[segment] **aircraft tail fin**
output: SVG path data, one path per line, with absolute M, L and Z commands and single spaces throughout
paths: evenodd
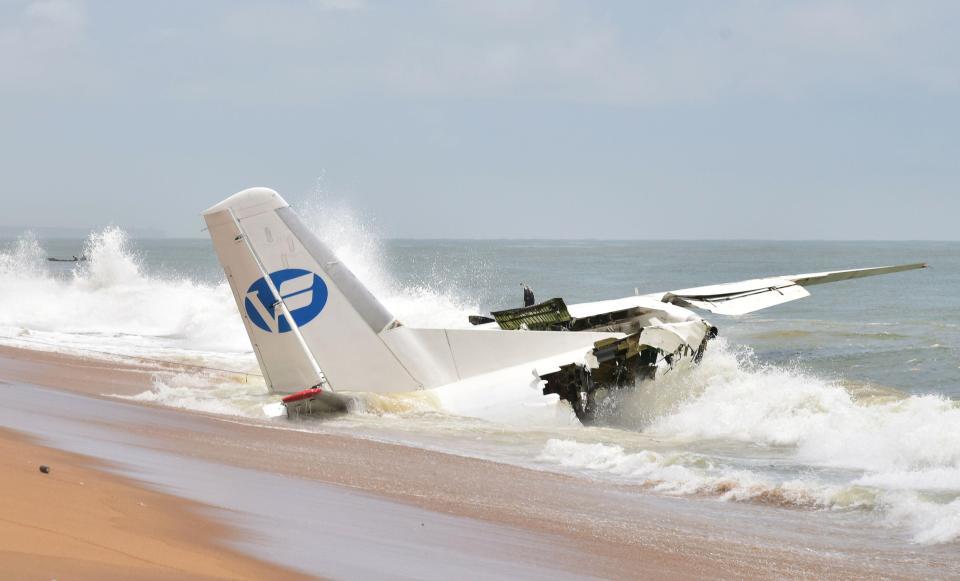
M 269 386 L 274 392 L 289 393 L 320 384 L 335 390 L 365 391 L 409 391 L 422 387 L 380 338 L 380 333 L 399 325 L 395 318 L 332 252 L 329 248 L 310 232 L 279 194 L 269 188 L 252 188 L 237 193 L 203 212 L 215 250 L 223 267 L 255 352 Z

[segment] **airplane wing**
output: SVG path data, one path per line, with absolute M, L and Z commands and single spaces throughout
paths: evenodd
M 685 307 L 692 307 L 726 315 L 740 315 L 806 297 L 811 294 L 803 287 L 928 267 L 926 262 L 902 265 L 779 276 L 738 282 L 676 290 L 663 293 L 661 301 Z

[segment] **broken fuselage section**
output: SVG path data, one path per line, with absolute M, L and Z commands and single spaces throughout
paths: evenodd
M 513 330 L 578 332 L 585 331 L 618 333 L 624 336 L 598 340 L 580 363 L 575 361 L 549 368 L 537 369 L 544 395 L 557 394 L 561 399 L 569 402 L 582 423 L 591 423 L 603 411 L 615 392 L 652 380 L 680 365 L 698 363 L 704 354 L 708 341 L 717 336 L 717 328 L 688 309 L 659 301 L 652 297 L 637 296 L 618 300 L 567 306 L 562 298 L 555 298 L 532 306 L 492 312 L 490 317 L 472 316 L 470 322 L 479 327 Z

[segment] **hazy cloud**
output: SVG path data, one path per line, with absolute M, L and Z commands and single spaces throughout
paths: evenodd
M 190 3 L 173 22 L 149 18 L 123 22 L 130 46 L 108 46 L 92 64 L 87 39 L 88 10 L 80 0 L 37 0 L 23 4 L 0 34 L 0 68 L 6 85 L 57 87 L 67 77 L 75 84 L 83 68 L 122 69 L 125 49 L 138 57 L 130 74 L 143 76 L 132 85 L 158 94 L 195 99 L 227 98 L 253 102 L 299 103 L 326 97 L 391 95 L 421 98 L 496 98 L 649 105 L 757 97 L 806 98 L 821 91 L 863 93 L 879 89 L 954 94 L 960 92 L 960 58 L 950 23 L 960 18 L 960 4 L 948 2 L 831 1 L 779 2 L 750 1 L 669 3 L 649 2 L 600 3 L 531 0 L 474 2 L 443 0 L 413 3 L 322 0 L 303 2 L 245 2 Z M 166 51 L 136 52 L 142 38 L 170 38 Z M 116 11 L 94 1 L 99 27 L 110 30 Z
M 12 8 L 8 7 L 4 20 L 6 24 L 0 26 L 0 88 L 28 91 L 36 88 L 59 90 L 65 80 L 79 81 L 77 68 L 85 58 L 87 27 L 87 12 L 85 3 L 80 0 L 33 0 Z
M 236 54 L 256 53 L 253 61 L 270 60 L 270 73 L 264 77 L 244 79 L 217 71 L 197 70 L 193 85 L 235 86 L 237 95 L 263 95 L 243 89 L 246 83 L 264 80 L 273 85 L 275 99 L 300 101 L 304 96 L 389 94 L 431 98 L 555 99 L 568 101 L 631 104 L 695 102 L 744 97 L 804 98 L 820 90 L 864 92 L 879 88 L 957 93 L 960 88 L 960 59 L 949 24 L 960 10 L 951 3 L 827 2 L 622 3 L 614 4 L 527 1 L 513 2 L 360 3 L 332 0 L 320 3 L 297 4 L 251 3 L 228 9 L 222 20 L 223 44 Z
M 326 171 L 333 190 L 390 218 L 392 232 L 404 235 L 552 236 L 595 236 L 671 236 L 671 219 L 636 234 L 636 218 L 655 204 L 682 199 L 684 230 L 702 236 L 955 237 L 960 123 L 960 42 L 954 30 L 960 3 L 942 0 L 676 1 L 468 0 L 227 0 L 140 2 L 93 0 L 0 0 L 0 173 L 16 196 L 9 220 L 68 224 L 108 216 L 140 226 L 176 225 L 220 196 L 253 184 L 272 185 L 293 197 Z M 493 221 L 475 218 L 501 206 L 515 209 Z M 525 216 L 542 214 L 535 231 Z
M 312 0 L 311 4 L 318 9 L 326 11 L 352 11 L 361 10 L 366 7 L 366 0 Z

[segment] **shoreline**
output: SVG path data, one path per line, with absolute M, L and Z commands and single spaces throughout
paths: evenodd
M 3 466 L 3 493 L 0 502 L 0 570 L 17 578 L 119 579 L 140 578 L 231 578 L 240 579 L 271 578 L 294 579 L 304 578 L 301 574 L 248 556 L 227 546 L 225 541 L 236 535 L 236 531 L 203 514 L 204 507 L 183 498 L 154 491 L 126 478 L 110 473 L 96 459 L 47 447 L 18 432 L 0 428 L 0 462 Z M 49 466 L 49 473 L 41 473 L 39 465 Z
M 59 446 L 80 446 L 85 434 L 98 430 L 86 445 L 101 455 L 113 444 L 160 450 L 172 456 L 243 470 L 239 478 L 254 481 L 260 473 L 279 478 L 277 486 L 295 488 L 306 482 L 314 494 L 363 507 L 385 500 L 389 511 L 412 506 L 424 523 L 453 527 L 494 546 L 499 535 L 512 536 L 524 550 L 499 545 L 501 571 L 565 572 L 567 576 L 719 577 L 724 578 L 801 576 L 834 577 L 873 575 L 893 577 L 946 576 L 960 573 L 960 562 L 945 548 L 899 547 L 884 540 L 884 530 L 874 532 L 876 547 L 852 546 L 843 536 L 822 527 L 818 513 L 680 497 L 667 497 L 579 478 L 445 453 L 339 435 L 281 429 L 269 424 L 108 398 L 101 393 L 138 393 L 150 387 L 150 366 L 134 367 L 52 353 L 0 347 L 0 391 L 13 409 L 0 414 L 0 427 L 23 422 L 16 413 L 31 414 L 32 425 L 61 433 Z M 473 550 L 454 539 L 440 553 L 467 562 Z M 74 411 L 69 421 L 54 419 L 31 407 Z M 387 542 L 361 530 L 367 543 Z M 751 531 L 738 530 L 737 522 L 755 523 Z M 434 542 L 409 551 L 437 549 Z M 190 498 L 191 489 L 175 493 Z M 386 522 L 387 528 L 404 523 Z M 445 518 L 459 519 L 452 526 Z

